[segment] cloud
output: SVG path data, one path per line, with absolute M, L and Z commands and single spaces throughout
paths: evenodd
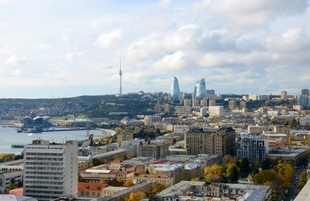
M 4 29 L 4 30 L 8 29 L 8 28 L 11 23 L 8 21 L 3 21 L 1 22 L 0 23 L 0 29 Z
M 21 71 L 21 69 L 17 69 L 12 73 L 16 76 L 20 75 Z
M 281 16 L 288 16 L 297 15 L 301 14 L 305 12 L 308 6 L 308 0 L 298 0 L 294 1 L 288 0 L 275 0 L 271 1 L 267 0 L 253 0 L 249 1 L 245 0 L 202 0 L 199 2 L 195 2 L 192 6 L 193 10 L 202 14 L 211 16 L 214 20 L 222 22 L 231 27 L 257 27 L 266 25 L 269 22 Z
M 171 2 L 171 0 L 160 0 L 159 3 L 159 5 L 163 7 L 167 7 Z
M 9 59 L 4 62 L 7 64 L 13 64 L 20 63 L 24 63 L 28 60 L 27 57 L 21 57 L 17 58 L 16 55 L 12 55 Z
M 109 33 L 103 34 L 99 36 L 95 43 L 95 46 L 97 46 L 103 49 L 106 49 L 115 47 L 119 43 L 122 38 L 122 30 L 118 29 L 119 30 L 115 30 Z
M 36 44 L 37 49 L 44 50 L 50 49 L 53 47 L 47 44 L 38 44 L 37 46 Z
M 166 55 L 161 59 L 159 60 L 153 65 L 154 69 L 158 70 L 159 72 L 168 71 L 178 71 L 186 69 L 189 69 L 192 63 L 189 58 L 187 58 L 183 52 L 177 52 L 175 53 L 170 55 Z
M 86 53 L 86 51 L 82 51 L 80 52 L 72 53 L 70 52 L 63 58 L 70 63 L 72 63 L 74 59 L 81 57 Z

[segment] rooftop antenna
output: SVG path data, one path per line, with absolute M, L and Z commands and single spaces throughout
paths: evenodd
M 120 89 L 119 94 L 120 98 L 122 95 L 122 76 L 121 63 L 121 56 L 120 58 L 120 68 L 119 72 L 120 80 L 120 86 L 119 91 Z

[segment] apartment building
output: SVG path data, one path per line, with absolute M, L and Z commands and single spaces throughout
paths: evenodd
M 169 153 L 169 142 L 165 140 L 159 141 L 155 140 L 153 141 L 148 141 L 148 142 L 144 144 L 141 143 L 140 147 L 139 145 L 139 156 L 142 157 L 152 157 L 156 159 L 162 158 L 168 155 Z
M 57 143 L 46 140 L 33 140 L 32 144 L 25 145 L 24 150 L 24 195 L 36 198 L 40 201 L 48 201 L 52 199 L 55 199 L 61 196 L 78 196 L 78 181 L 77 177 L 78 173 L 78 156 L 77 158 L 78 146 L 77 141 L 67 141 L 64 143 Z
M 247 158 L 251 163 L 257 161 L 261 163 L 265 160 L 266 156 L 267 152 L 268 154 L 269 146 L 268 139 L 264 138 L 262 138 L 261 134 L 257 133 L 250 133 L 248 134 L 240 134 L 237 138 L 236 142 L 237 148 L 236 147 L 237 152 L 237 156 L 240 158 Z
M 185 140 L 185 148 L 188 155 L 208 154 L 213 155 L 218 155 L 222 158 L 224 155 L 229 154 L 234 155 L 235 151 L 235 142 L 236 134 L 235 130 L 230 127 L 223 127 L 219 129 L 212 129 L 194 128 L 190 129 L 184 136 Z

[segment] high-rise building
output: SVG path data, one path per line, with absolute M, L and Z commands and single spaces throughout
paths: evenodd
M 287 91 L 281 91 L 281 99 L 283 100 L 287 100 Z
M 216 100 L 214 99 L 210 99 L 209 102 L 209 106 L 216 106 Z
M 186 151 L 188 155 L 208 154 L 213 155 L 218 155 L 222 158 L 225 155 L 229 154 L 234 155 L 235 153 L 235 142 L 236 134 L 235 130 L 230 127 L 225 128 L 215 129 L 208 129 L 204 130 L 203 128 L 191 128 L 188 132 L 184 134 L 185 146 Z
M 197 81 L 194 88 L 193 97 L 192 99 L 202 100 L 202 99 L 206 98 L 206 87 L 205 80 L 203 77 L 201 80 Z
M 229 103 L 229 108 L 230 110 L 234 110 L 236 107 L 236 100 L 230 100 Z
M 308 95 L 298 95 L 297 98 L 297 104 L 301 105 L 305 108 L 308 109 L 310 106 L 310 96 Z
M 309 95 L 309 89 L 301 89 L 301 95 Z
M 184 99 L 184 106 L 191 106 L 191 100 L 189 99 Z
M 162 107 L 160 103 L 158 101 L 155 105 L 155 112 L 159 113 L 162 112 Z
M 262 138 L 261 134 L 257 133 L 251 133 L 247 134 L 242 134 L 238 135 L 236 145 L 237 156 L 242 159 L 242 158 L 246 158 L 248 159 L 250 163 L 256 162 L 262 163 L 265 159 L 269 149 L 269 146 L 268 139 L 264 138 Z
M 182 96 L 180 90 L 178 79 L 174 76 L 172 77 L 171 90 L 171 102 L 174 104 L 178 104 L 182 103 Z
M 211 89 L 207 89 L 206 92 L 207 95 L 215 95 L 215 90 Z
M 199 100 L 195 99 L 193 99 L 192 102 L 192 106 L 199 106 Z
M 207 100 L 206 99 L 202 99 L 200 102 L 200 106 L 207 106 Z
M 47 140 L 33 140 L 32 144 L 25 145 L 24 150 L 24 179 L 23 183 L 24 195 L 36 198 L 40 201 L 48 201 L 64 196 L 78 196 L 78 147 L 77 141 L 67 141 L 64 143 L 57 143 L 53 142 L 51 143 Z

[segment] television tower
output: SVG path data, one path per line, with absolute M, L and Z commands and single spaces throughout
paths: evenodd
M 120 68 L 119 72 L 120 80 L 120 88 L 119 95 L 121 98 L 122 94 L 122 76 L 121 63 L 121 57 L 120 60 Z

